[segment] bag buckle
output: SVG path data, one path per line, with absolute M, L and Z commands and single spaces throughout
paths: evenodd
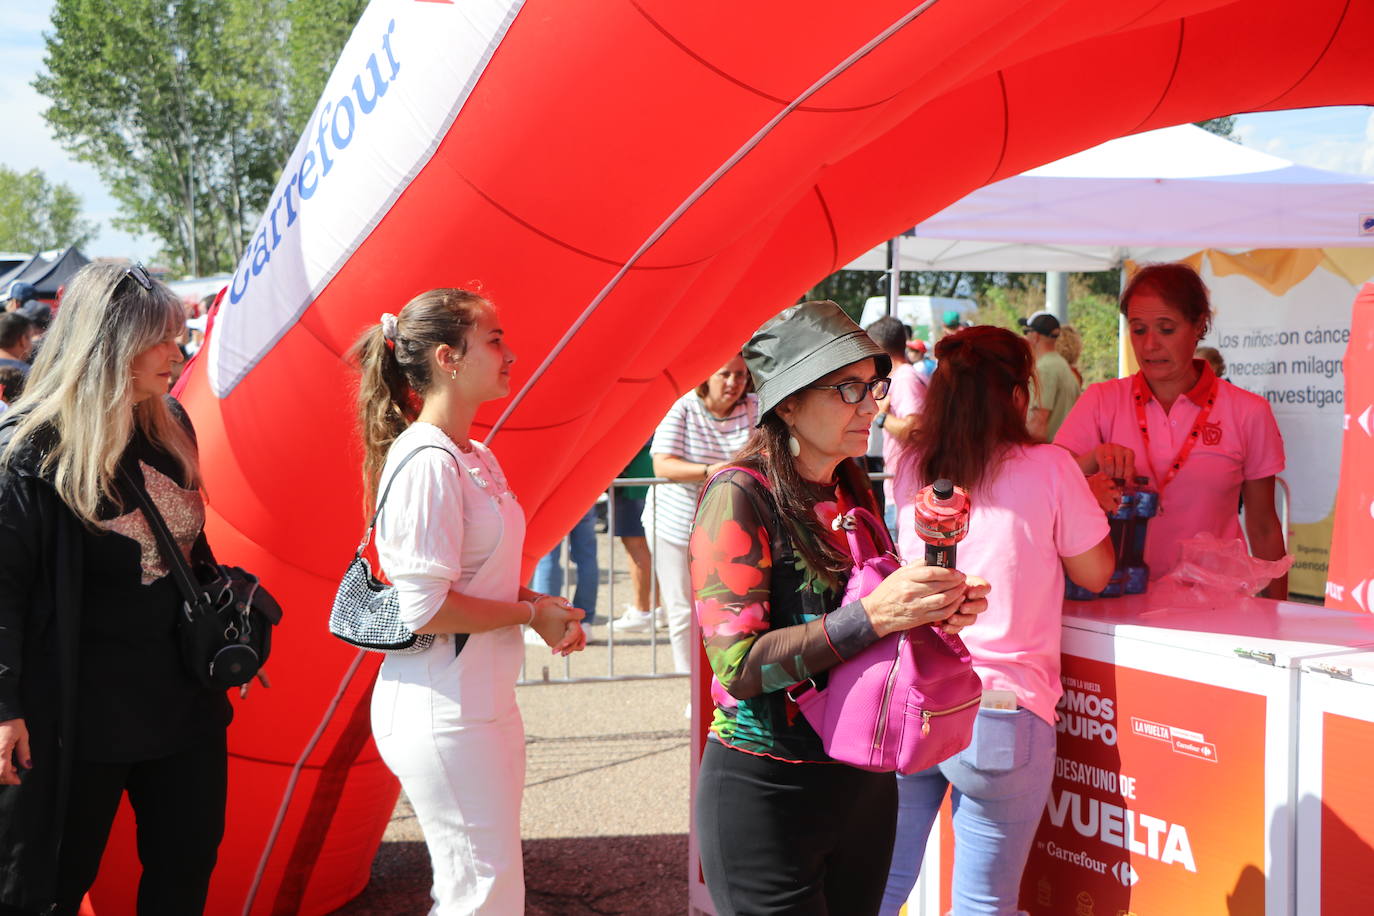
M 851 513 L 837 515 L 831 522 L 832 530 L 837 531 L 843 530 L 850 531 L 857 530 L 858 523 Z
M 800 698 L 810 691 L 816 690 L 817 686 L 813 678 L 806 678 L 806 679 L 788 687 L 784 691 L 788 699 L 794 703 L 798 703 Z

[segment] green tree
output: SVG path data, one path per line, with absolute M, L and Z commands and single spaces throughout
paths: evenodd
M 65 183 L 50 183 L 42 172 L 36 168 L 22 173 L 0 164 L 0 212 L 6 215 L 0 225 L 0 248 L 15 251 L 33 251 L 63 247 L 70 245 L 83 246 L 93 238 L 98 230 L 98 224 L 81 218 L 81 198 Z
M 46 69 L 33 85 L 53 103 L 44 114 L 60 142 L 74 156 L 93 165 L 124 209 L 116 227 L 156 235 L 175 269 L 200 274 L 230 269 L 240 256 L 338 54 L 364 4 L 355 2 L 327 4 L 320 0 L 57 0 L 47 41 Z M 334 21 L 325 27 L 325 7 L 334 10 Z
M 283 12 L 286 27 L 284 41 L 286 116 L 292 127 L 292 142 L 305 126 L 341 51 L 361 15 L 368 5 L 369 0 L 290 0 Z
M 1070 274 L 1069 286 L 1068 323 L 1078 331 L 1083 343 L 1077 366 L 1084 378 L 1085 385 L 1118 377 L 1118 315 L 1116 297 L 1100 290 L 1103 273 Z M 1044 289 L 1023 288 L 1017 289 L 1003 286 L 987 288 L 979 298 L 979 307 L 970 318 L 972 323 L 998 326 L 1019 332 L 1018 318 L 1027 317 L 1045 307 Z M 1118 282 L 1115 273 L 1105 273 L 1113 283 Z
M 994 325 L 1019 332 L 1017 320 L 1045 308 L 1045 276 L 1038 273 L 1011 273 L 903 272 L 902 294 L 952 296 L 975 299 L 979 307 L 968 317 L 972 324 Z M 1117 377 L 1118 363 L 1117 293 L 1120 281 L 1117 272 L 1072 273 L 1069 278 L 1069 322 L 1081 335 L 1084 345 L 1077 365 L 1087 384 Z M 886 295 L 887 275 L 877 271 L 841 271 L 826 278 L 804 294 L 807 299 L 833 299 L 856 321 L 860 320 L 864 302 L 870 297 Z

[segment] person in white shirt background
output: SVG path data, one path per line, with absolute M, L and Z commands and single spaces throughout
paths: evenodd
M 747 441 L 758 420 L 757 396 L 748 392 L 749 375 L 742 358 L 736 355 L 694 390 L 682 396 L 670 408 L 656 430 L 650 447 L 655 475 L 673 480 L 676 484 L 651 487 L 643 518 L 659 586 L 661 603 L 666 612 L 676 671 L 688 673 L 695 647 L 690 635 L 693 610 L 688 545 L 700 485 L 727 463 Z M 627 613 L 611 624 L 619 631 L 648 630 L 652 615 Z
M 490 449 L 468 437 L 479 404 L 508 395 L 514 354 L 505 342 L 496 310 L 477 294 L 457 289 L 438 289 L 421 294 L 365 332 L 352 351 L 362 371 L 358 402 L 359 420 L 365 451 L 364 480 L 371 503 L 388 481 L 393 483 L 376 528 L 379 565 L 398 590 L 401 619 L 412 631 L 437 637 L 429 649 L 410 655 L 389 654 L 382 664 L 372 699 L 372 731 L 383 760 L 400 781 L 424 831 L 434 873 L 431 916 L 523 913 L 524 889 L 519 824 L 525 765 L 524 733 L 514 689 L 524 653 L 520 624 L 529 625 L 555 653 L 567 654 L 585 647 L 580 611 L 561 599 L 522 589 L 519 575 L 526 518 Z

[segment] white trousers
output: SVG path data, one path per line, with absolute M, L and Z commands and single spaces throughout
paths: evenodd
M 417 815 L 431 858 L 433 877 L 431 916 L 510 915 L 523 913 L 525 896 L 520 835 L 520 811 L 526 763 L 523 725 L 515 701 L 496 703 L 495 716 L 465 717 L 454 687 L 463 656 L 454 659 L 452 642 L 442 637 L 430 650 L 417 656 L 388 657 L 373 693 L 372 714 L 374 736 L 383 761 L 398 778 Z M 484 648 L 475 636 L 464 650 L 464 656 Z
M 670 639 L 676 672 L 690 673 L 694 648 L 692 623 L 694 604 L 691 585 L 688 545 L 660 539 L 653 544 L 652 557 L 660 594 L 660 602 L 668 618 Z

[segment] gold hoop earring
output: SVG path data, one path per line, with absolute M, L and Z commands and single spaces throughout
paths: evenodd
M 451 379 L 456 381 L 457 373 L 456 369 L 455 369 L 451 371 Z

